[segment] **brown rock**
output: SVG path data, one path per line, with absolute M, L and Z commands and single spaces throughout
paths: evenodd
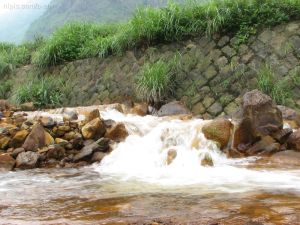
M 288 166 L 300 166 L 300 152 L 293 151 L 291 150 L 287 150 L 289 151 L 285 151 L 279 152 L 273 155 L 270 159 L 272 162 Z
M 49 144 L 54 144 L 54 140 L 52 136 L 47 132 L 44 129 L 40 124 L 36 124 L 32 129 L 32 130 L 28 136 L 27 137 L 22 147 L 27 151 L 37 151 L 39 147 L 40 148 L 47 146 L 51 145 Z
M 64 147 L 69 144 L 69 142 L 65 140 L 60 138 L 56 138 L 55 141 L 55 143 L 63 147 Z
M 34 111 L 35 109 L 34 103 L 32 102 L 26 102 L 28 103 L 24 103 L 20 105 L 21 110 L 24 111 Z
M 293 150 L 300 151 L 300 129 L 297 130 L 297 131 L 290 135 L 287 141 L 288 145 L 289 148 Z
M 138 104 L 139 103 L 135 103 L 133 107 L 130 111 L 130 113 L 135 114 L 141 116 L 146 116 L 148 113 L 148 104 L 144 103 Z
M 91 110 L 86 110 L 81 112 L 81 114 L 85 116 L 85 122 L 87 123 L 93 120 L 98 118 L 99 120 L 100 118 L 100 113 L 98 109 L 93 109 Z
M 280 144 L 275 141 L 271 136 L 264 136 L 261 140 L 254 144 L 247 152 L 248 155 L 254 155 L 259 154 L 268 155 L 273 154 L 279 151 L 280 149 Z
M 167 160 L 167 165 L 169 165 L 174 161 L 177 156 L 177 151 L 172 149 L 168 151 Z
M 250 120 L 246 119 L 244 120 L 234 121 L 233 137 L 232 148 L 237 149 L 243 149 L 243 146 L 252 144 L 252 143 L 255 139 L 255 138 L 250 131 L 251 129 L 251 124 Z
M 175 101 L 164 105 L 159 109 L 158 114 L 159 117 L 168 116 L 184 114 L 191 114 L 191 113 L 181 102 Z
M 40 120 L 41 125 L 45 127 L 50 128 L 54 126 L 55 126 L 55 122 L 53 118 L 49 117 L 41 117 Z
M 2 136 L 2 138 L 0 135 L 0 149 L 4 150 L 8 148 L 9 144 L 11 139 L 10 138 L 6 136 Z
M 245 94 L 243 98 L 243 119 L 245 120 L 249 119 L 252 129 L 248 131 L 251 132 L 254 137 L 261 137 L 269 135 L 282 129 L 283 127 L 283 122 L 282 113 L 269 96 L 266 95 L 257 90 L 255 90 Z
M 286 142 L 291 134 L 293 133 L 293 130 L 289 128 L 281 130 L 280 130 L 273 134 L 272 135 L 272 136 L 275 140 L 281 144 L 287 143 Z
M 204 157 L 201 161 L 201 165 L 204 166 L 210 167 L 214 166 L 214 165 L 213 161 L 211 157 L 207 152 Z
M 29 152 L 23 152 L 19 154 L 16 160 L 16 167 L 20 169 L 31 169 L 36 168 L 37 164 L 38 164 L 39 154 L 35 152 L 27 151 Z
M 22 131 L 18 131 L 14 136 L 11 141 L 10 146 L 14 148 L 18 148 L 22 146 L 25 140 L 29 133 L 27 130 L 20 130 Z
M 65 109 L 63 115 L 63 120 L 66 121 L 71 121 L 76 120 L 78 119 L 78 115 L 76 111 L 72 109 Z
M 231 135 L 232 127 L 233 127 L 231 122 L 229 120 L 223 119 L 217 119 L 203 126 L 202 131 L 206 138 L 210 140 L 212 140 L 218 143 L 219 143 L 221 149 L 223 149 L 228 145 Z
M 127 130 L 126 129 L 125 125 L 122 123 L 117 123 L 116 125 L 108 129 L 106 133 L 105 137 L 115 141 L 118 142 L 124 141 L 127 137 L 129 134 Z
M 84 125 L 84 127 L 82 129 L 82 134 L 85 139 L 97 139 L 103 137 L 106 131 L 104 122 L 99 118 L 97 118 Z
M 0 171 L 9 171 L 13 170 L 14 167 L 16 162 L 15 163 L 15 159 L 13 158 L 8 154 L 0 154 Z
M 295 122 L 295 123 L 299 128 L 300 124 L 300 113 L 293 109 L 283 106 L 279 106 L 277 107 L 281 110 L 283 117 L 283 119 L 287 121 Z
M 47 158 L 49 159 L 53 159 L 60 160 L 64 158 L 65 156 L 65 149 L 59 145 L 57 144 L 49 146 L 47 153 Z

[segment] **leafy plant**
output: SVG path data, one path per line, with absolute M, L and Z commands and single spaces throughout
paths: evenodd
M 175 85 L 175 77 L 174 77 L 176 69 L 178 62 L 178 54 L 171 61 L 166 62 L 161 59 L 154 63 L 146 63 L 141 70 L 141 72 L 137 76 L 136 82 L 136 86 L 137 96 L 141 99 L 150 103 L 154 105 L 164 100 L 172 93 Z
M 274 73 L 269 65 L 266 65 L 262 67 L 263 68 L 259 71 L 258 78 L 258 84 L 259 90 L 272 97 L 276 103 L 280 104 L 285 105 L 286 101 L 291 95 L 290 90 L 291 92 L 291 85 L 289 81 L 284 78 L 280 80 L 276 80 L 275 77 Z
M 15 95 L 17 104 L 20 104 L 26 102 L 33 102 L 35 106 L 39 108 L 52 107 L 60 106 L 63 100 L 68 93 L 66 91 L 66 84 L 63 80 L 53 76 L 45 77 L 41 77 L 34 75 L 30 75 L 32 76 L 27 83 L 20 85 L 16 91 Z

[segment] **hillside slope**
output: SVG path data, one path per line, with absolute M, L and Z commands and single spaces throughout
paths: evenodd
M 146 5 L 153 6 L 157 7 L 165 5 L 167 1 L 155 0 L 84 0 L 52 0 L 51 4 L 53 7 L 49 8 L 40 18 L 33 22 L 26 33 L 25 38 L 26 40 L 30 40 L 36 35 L 40 35 L 47 36 L 53 32 L 57 28 L 63 25 L 68 22 L 73 21 L 92 21 L 104 23 L 109 22 L 117 22 L 122 21 L 128 19 L 133 12 L 137 7 Z

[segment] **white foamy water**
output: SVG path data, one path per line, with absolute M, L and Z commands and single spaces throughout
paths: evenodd
M 96 171 L 105 176 L 125 181 L 138 181 L 156 185 L 169 186 L 181 186 L 196 185 L 204 189 L 219 190 L 230 192 L 240 192 L 258 189 L 272 189 L 291 190 L 296 191 L 300 190 L 300 170 L 258 170 L 245 168 L 248 164 L 256 160 L 256 158 L 234 159 L 228 159 L 218 148 L 216 144 L 206 139 L 200 129 L 207 121 L 196 119 L 184 121 L 178 119 L 166 118 L 159 118 L 151 116 L 143 117 L 131 115 L 125 115 L 113 110 L 101 112 L 102 117 L 106 119 L 110 119 L 120 122 L 124 122 L 130 134 L 128 138 L 123 142 L 115 146 L 113 152 L 102 161 L 100 165 L 94 166 Z M 207 153 L 210 155 L 214 163 L 214 167 L 206 167 L 201 165 L 201 161 Z M 167 159 L 169 150 L 177 151 L 177 156 L 168 166 Z

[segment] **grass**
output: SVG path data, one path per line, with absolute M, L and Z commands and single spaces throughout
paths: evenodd
M 278 104 L 285 105 L 287 100 L 287 99 L 291 97 L 292 84 L 290 80 L 287 79 L 290 77 L 285 77 L 279 80 L 277 79 L 276 78 L 274 73 L 269 65 L 264 65 L 261 69 L 258 74 L 258 86 L 259 90 L 272 97 L 274 101 Z
M 172 94 L 172 90 L 174 89 L 175 83 L 175 73 L 177 69 L 178 61 L 179 59 L 177 54 L 175 57 L 168 61 L 165 61 L 161 59 L 153 63 L 147 63 L 142 67 L 141 71 L 137 75 L 136 84 L 137 97 L 144 101 L 146 101 L 152 105 L 156 105 L 163 101 Z
M 0 99 L 7 99 L 9 96 L 12 86 L 12 85 L 11 81 L 3 81 L 5 82 L 1 82 L 0 85 Z
M 68 94 L 67 90 L 66 83 L 62 78 L 58 78 L 54 76 L 49 76 L 41 77 L 37 75 L 28 75 L 31 76 L 26 83 L 19 86 L 15 91 L 15 97 L 16 103 L 21 104 L 27 102 L 33 102 L 37 108 L 54 107 L 61 106 L 64 99 Z
M 300 0 L 233 0 L 213 0 L 206 3 L 200 3 L 196 1 L 189 1 L 183 5 L 176 4 L 171 1 L 166 8 L 154 8 L 148 7 L 138 9 L 130 20 L 126 23 L 114 25 L 101 25 L 81 23 L 69 24 L 56 31 L 52 37 L 48 40 L 44 46 L 37 50 L 33 62 L 40 67 L 47 67 L 59 64 L 68 61 L 94 56 L 105 57 L 112 54 L 119 54 L 129 49 L 152 45 L 159 43 L 170 42 L 184 39 L 195 36 L 204 35 L 210 36 L 217 32 L 229 32 L 236 36 L 238 44 L 246 42 L 250 36 L 256 33 L 258 29 L 267 26 L 273 26 L 294 19 L 300 19 Z

